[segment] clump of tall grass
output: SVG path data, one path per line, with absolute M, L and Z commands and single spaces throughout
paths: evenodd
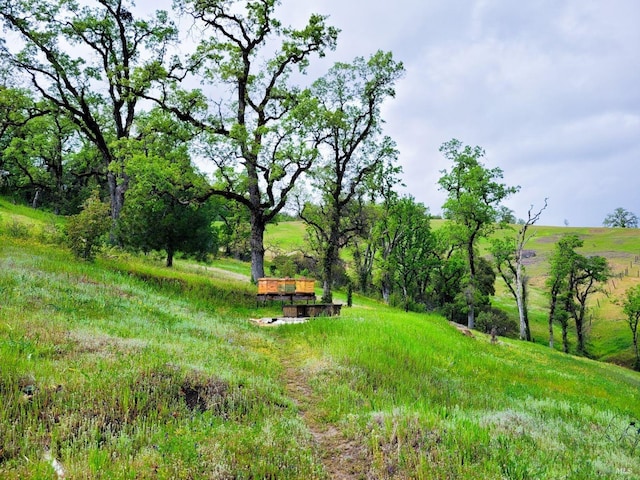
M 4 230 L 5 234 L 11 238 L 16 239 L 28 239 L 31 235 L 31 228 L 24 223 L 14 219 L 8 223 L 4 226 Z

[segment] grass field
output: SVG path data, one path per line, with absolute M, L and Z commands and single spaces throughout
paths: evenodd
M 631 334 L 619 302 L 627 288 L 640 283 L 640 229 L 562 227 L 534 226 L 530 229 L 531 237 L 525 249 L 535 251 L 535 256 L 527 260 L 527 273 L 530 278 L 529 298 L 532 333 L 537 343 L 546 345 L 548 341 L 548 298 L 546 294 L 545 280 L 548 274 L 548 261 L 558 239 L 565 234 L 576 234 L 585 241 L 579 252 L 584 255 L 600 255 L 606 257 L 614 276 L 603 288 L 603 292 L 594 294 L 590 303 L 591 327 L 589 336 L 588 351 L 593 358 L 625 365 L 632 365 L 633 361 Z M 307 249 L 304 240 L 304 225 L 300 222 L 284 222 L 268 227 L 266 243 L 275 251 L 283 252 Z M 516 303 L 498 279 L 497 295 L 492 302 L 517 318 Z M 443 220 L 433 220 L 433 226 L 437 229 L 443 224 Z M 509 235 L 509 230 L 495 232 L 496 236 Z M 486 254 L 487 241 L 481 242 L 481 251 Z M 560 330 L 554 336 L 560 339 Z M 345 258 L 350 258 L 347 251 Z
M 265 246 L 268 256 L 299 251 L 309 252 L 309 246 L 305 240 L 306 236 L 306 230 L 303 222 L 294 221 L 288 222 L 281 222 L 277 224 L 268 225 L 265 234 Z
M 239 277 L 247 270 L 231 261 L 208 266 L 179 262 L 174 270 L 163 268 L 161 259 L 106 252 L 94 263 L 79 262 L 58 245 L 54 219 L 31 216 L 0 204 L 0 479 L 102 478 L 107 479 L 239 478 L 317 479 L 330 478 L 509 479 L 640 479 L 640 375 L 624 368 L 554 352 L 544 346 L 502 339 L 495 345 L 483 334 L 464 332 L 437 316 L 408 314 L 360 297 L 337 318 L 320 318 L 304 324 L 264 329 L 249 319 L 278 314 L 278 305 L 256 308 L 254 287 Z

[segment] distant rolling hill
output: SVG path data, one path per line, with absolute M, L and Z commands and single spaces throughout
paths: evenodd
M 558 240 L 564 235 L 574 233 L 584 240 L 584 247 L 579 250 L 583 255 L 599 255 L 606 258 L 614 274 L 601 293 L 594 294 L 590 303 L 592 323 L 588 351 L 593 358 L 629 366 L 633 359 L 631 335 L 620 305 L 615 302 L 623 296 L 626 289 L 640 282 L 640 229 L 535 226 L 529 229 L 532 236 L 525 248 L 532 252 L 526 263 L 527 271 L 530 278 L 530 303 L 532 330 L 537 343 L 546 344 L 548 340 L 547 309 L 548 299 L 546 295 L 545 280 L 548 273 L 548 260 Z M 269 225 L 265 238 L 268 254 L 288 252 L 299 250 L 310 251 L 305 239 L 304 223 L 295 221 Z M 494 304 L 517 316 L 515 303 L 510 295 L 499 284 Z M 444 220 L 433 220 L 433 228 L 440 228 Z M 494 235 L 509 235 L 508 231 L 499 231 Z M 519 228 L 515 225 L 509 228 Z

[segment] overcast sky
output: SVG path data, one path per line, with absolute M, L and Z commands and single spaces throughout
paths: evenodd
M 329 15 L 329 23 L 342 30 L 337 47 L 319 67 L 326 68 L 335 61 L 348 61 L 357 56 L 367 57 L 379 49 L 390 51 L 405 65 L 406 75 L 397 85 L 397 96 L 384 106 L 385 130 L 398 144 L 407 192 L 429 207 L 433 213 L 439 213 L 445 197 L 436 185 L 442 169 L 451 169 L 438 150 L 441 144 L 453 138 L 485 149 L 484 165 L 503 169 L 505 184 L 522 186 L 520 192 L 505 203 L 522 219 L 531 205 L 541 207 L 546 196 L 550 205 L 538 223 L 548 225 L 601 226 L 605 215 L 620 206 L 640 216 L 640 1 L 634 0 L 400 0 L 392 3 L 387 0 L 283 0 L 278 15 L 293 26 L 301 26 L 311 12 Z

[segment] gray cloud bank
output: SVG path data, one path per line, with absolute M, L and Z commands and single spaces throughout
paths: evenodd
M 606 214 L 621 206 L 640 215 L 640 2 L 633 0 L 545 0 L 526 2 L 507 0 L 446 1 L 403 0 L 393 3 L 381 0 L 308 0 L 303 2 L 283 1 L 281 17 L 296 25 L 313 12 L 329 15 L 329 22 L 342 30 L 337 51 L 328 55 L 326 62 L 348 61 L 357 56 L 367 56 L 379 49 L 392 51 L 405 65 L 407 73 L 397 86 L 397 97 L 385 106 L 386 132 L 398 143 L 407 191 L 437 214 L 445 198 L 436 185 L 441 170 L 449 167 L 437 149 L 444 142 L 454 137 L 469 145 L 481 145 L 486 151 L 485 165 L 503 169 L 507 185 L 520 185 L 522 190 L 506 203 L 520 217 L 524 217 L 531 203 L 540 207 L 547 196 L 550 204 L 539 223 L 553 225 L 600 226 Z

